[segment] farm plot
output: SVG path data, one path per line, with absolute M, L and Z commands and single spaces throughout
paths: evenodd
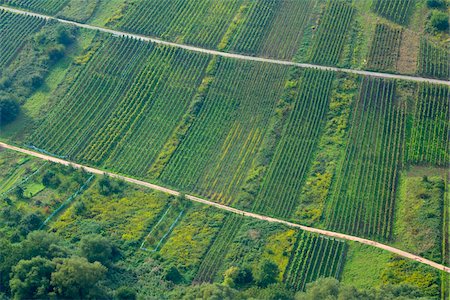
M 346 41 L 347 34 L 351 25 L 355 9 L 350 4 L 339 1 L 330 1 L 324 11 L 317 30 L 312 42 L 311 55 L 311 60 L 313 63 L 329 65 L 335 65 L 338 63 Z
M 304 290 L 307 283 L 314 281 L 320 277 L 332 277 L 339 279 L 341 273 L 345 262 L 345 257 L 347 246 L 345 242 L 317 235 L 301 232 L 298 236 L 296 244 L 291 254 L 290 260 L 284 275 L 283 280 L 288 287 L 297 291 Z
M 427 84 L 422 82 L 418 87 L 418 91 L 415 105 L 410 138 L 408 145 L 408 161 L 417 164 L 429 164 L 443 166 L 448 166 L 450 161 L 449 150 L 449 135 L 450 131 L 449 122 L 450 117 L 449 98 L 449 88 L 445 86 Z
M 229 247 L 239 229 L 242 222 L 242 217 L 236 214 L 232 214 L 227 216 L 224 224 L 214 241 L 201 263 L 198 271 L 194 280 L 194 282 L 200 283 L 203 282 L 212 282 L 217 272 L 220 268 Z
M 31 35 L 39 30 L 46 22 L 44 19 L 15 14 L 4 11 L 0 11 L 0 41 L 1 39 L 0 48 L 0 76 L 2 72 L 16 56 L 27 40 Z
M 372 10 L 376 13 L 388 19 L 400 24 L 404 24 L 408 22 L 408 19 L 415 4 L 415 0 L 375 0 L 372 5 Z
M 450 75 L 450 71 L 449 56 L 450 54 L 448 50 L 440 47 L 427 40 L 425 37 L 420 40 L 419 56 L 417 69 L 419 74 L 430 76 L 432 77 L 448 79 Z
M 399 168 L 402 161 L 405 121 L 405 103 L 396 103 L 394 98 L 395 92 L 395 82 L 376 78 L 366 77 L 361 84 L 359 97 L 352 113 L 353 117 L 350 125 L 349 140 L 346 147 L 344 159 L 340 162 L 332 191 L 328 213 L 326 218 L 328 229 L 344 232 L 355 235 L 375 237 L 381 239 L 387 239 L 391 236 L 392 224 L 392 219 Z
M 230 203 L 244 180 L 252 162 L 254 156 L 264 136 L 268 121 L 275 108 L 275 103 L 282 92 L 288 68 L 282 66 L 243 61 L 225 59 L 218 61 L 216 74 L 205 95 L 199 113 L 187 134 L 182 140 L 159 177 L 162 182 L 190 192 L 199 193 L 219 202 Z
M 53 15 L 62 9 L 70 0 L 4 0 L 5 3 L 9 5 L 21 7 L 34 11 L 39 12 L 46 14 Z
M 178 49 L 161 47 L 133 40 L 109 37 L 100 47 L 87 64 L 83 66 L 67 92 L 63 95 L 47 120 L 38 128 L 31 141 L 37 147 L 56 154 L 67 156 L 98 165 L 114 163 L 115 170 L 135 175 L 143 174 L 164 143 L 188 105 L 202 76 L 203 66 L 205 68 L 209 57 Z M 171 118 L 165 117 L 170 112 Z
M 172 198 L 165 194 L 140 188 L 131 187 L 127 185 L 122 187 L 121 193 L 105 195 L 99 192 L 98 180 L 86 191 L 67 209 L 57 218 L 48 225 L 51 230 L 71 240 L 77 240 L 85 235 L 95 233 L 103 233 L 121 240 L 134 242 L 138 242 L 143 239 L 150 225 L 155 224 L 167 204 Z
M 328 106 L 333 78 L 333 73 L 309 69 L 305 71 L 300 83 L 298 95 L 293 104 L 293 109 L 290 113 L 289 120 L 280 140 L 260 191 L 257 197 L 254 209 L 259 212 L 267 213 L 278 216 L 287 217 L 291 215 L 298 204 L 302 185 L 310 166 L 311 158 L 315 151 L 320 134 L 323 127 Z
M 192 280 L 195 276 L 195 274 L 204 256 L 213 243 L 214 239 L 220 231 L 226 215 L 216 209 L 209 207 L 194 206 L 190 208 L 189 212 L 184 216 L 179 224 L 175 228 L 159 252 L 168 262 L 174 263 L 181 272 L 185 274 L 185 279 Z
M 292 59 L 300 45 L 302 37 L 311 16 L 311 12 L 317 4 L 317 0 L 300 1 L 282 0 L 272 0 L 270 1 L 249 1 L 246 12 L 241 21 L 242 25 L 237 28 L 235 33 L 230 39 L 227 49 L 233 52 L 237 52 L 255 55 L 259 55 L 282 59 Z
M 130 4 L 124 12 L 123 18 L 118 22 L 117 27 L 124 30 L 140 33 L 148 35 L 161 37 L 168 40 L 187 43 L 205 47 L 214 48 L 218 45 L 221 39 L 239 8 L 242 0 L 231 0 L 227 1 L 215 0 L 207 0 L 203 1 L 191 0 L 141 0 Z
M 67 4 L 56 16 L 66 19 L 71 20 L 78 22 L 84 22 L 88 21 L 98 7 L 100 0 L 70 0 Z
M 368 61 L 367 65 L 369 69 L 377 70 L 390 71 L 395 71 L 397 61 L 399 57 L 400 45 L 402 37 L 402 28 L 395 28 L 389 25 L 381 23 L 378 23 L 376 26 L 374 35 L 368 56 Z

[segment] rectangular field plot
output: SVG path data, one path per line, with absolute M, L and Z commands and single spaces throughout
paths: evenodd
M 210 57 L 178 49 L 162 47 L 134 40 L 100 36 L 97 45 L 99 49 L 94 52 L 87 63 L 80 66 L 74 79 L 67 84 L 67 91 L 63 91 L 51 113 L 32 136 L 30 143 L 37 147 L 56 154 L 73 158 L 93 164 L 109 166 L 113 164 L 115 170 L 135 175 L 143 175 L 188 106 Z
M 339 164 L 331 194 L 330 205 L 326 219 L 329 228 L 333 230 L 361 236 L 371 236 L 386 239 L 390 237 L 392 228 L 392 220 L 398 174 L 401 166 L 404 140 L 405 136 L 405 103 L 396 103 L 395 96 L 395 82 L 367 77 L 362 81 L 359 98 L 353 110 L 349 136 L 349 140 L 345 150 L 345 158 Z
M 402 37 L 402 28 L 394 28 L 386 24 L 378 23 L 376 26 L 375 32 L 368 56 L 368 68 L 376 70 L 380 70 L 395 71 L 396 67 L 396 63 L 399 57 L 400 45 Z
M 423 83 L 418 85 L 418 91 L 414 109 L 412 125 L 408 147 L 408 161 L 417 164 L 427 164 L 443 166 L 448 166 L 450 161 L 449 150 L 449 121 L 450 117 L 449 102 L 449 88 L 445 86 L 434 85 Z
M 416 0 L 374 0 L 372 6 L 372 10 L 378 14 L 384 17 L 400 24 L 406 24 L 411 13 L 411 9 L 414 7 Z
M 40 29 L 44 25 L 46 21 L 43 19 L 35 17 L 30 17 L 11 13 L 1 10 L 0 15 L 0 76 L 4 68 L 14 59 L 29 37 Z
M 23 8 L 39 12 L 46 14 L 54 15 L 64 7 L 70 0 L 5 0 L 4 2 L 9 5 L 22 7 Z
M 125 30 L 160 37 L 169 40 L 207 47 L 214 48 L 218 45 L 228 26 L 237 12 L 243 0 L 229 0 L 225 1 L 219 0 L 142 0 L 130 4 L 124 13 L 124 17 L 119 21 L 118 28 Z
M 242 17 L 241 24 L 236 30 L 235 34 L 231 37 L 227 48 L 231 51 L 255 55 L 259 55 L 282 59 L 292 59 L 300 45 L 301 39 L 310 19 L 312 10 L 318 5 L 317 0 L 298 1 L 286 0 L 262 0 L 250 2 L 245 15 Z
M 298 95 L 294 101 L 292 110 L 270 165 L 265 179 L 263 183 L 254 208 L 257 211 L 279 216 L 287 217 L 292 214 L 298 204 L 302 185 L 309 168 L 310 163 L 316 148 L 324 123 L 330 97 L 331 88 L 334 77 L 333 73 L 314 70 L 306 70 L 300 81 Z
M 199 193 L 214 200 L 226 203 L 231 202 L 246 176 L 253 159 L 264 136 L 268 121 L 275 108 L 275 104 L 282 92 L 286 77 L 288 68 L 283 66 L 225 59 L 219 61 L 214 77 L 206 93 L 198 115 L 167 164 L 159 179 L 164 183 L 180 188 L 187 191 Z
M 306 284 L 316 280 L 320 277 L 332 277 L 339 279 L 341 273 L 344 266 L 347 244 L 343 241 L 332 239 L 303 232 L 301 232 L 298 237 L 296 244 L 293 250 L 283 279 L 287 286 L 295 290 L 305 290 Z
M 447 49 L 438 46 L 429 41 L 425 38 L 420 39 L 420 46 L 418 62 L 418 66 L 417 70 L 419 74 L 430 76 L 432 77 L 448 79 L 450 74 L 450 65 L 449 61 L 450 53 Z

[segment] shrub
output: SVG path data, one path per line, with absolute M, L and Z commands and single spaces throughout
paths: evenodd
M 449 23 L 447 14 L 443 12 L 435 10 L 433 10 L 431 14 L 430 22 L 432 27 L 437 30 L 440 31 L 444 31 L 448 29 L 449 27 Z
M 5 95 L 5 96 L 0 95 L 0 125 L 4 125 L 9 123 L 15 120 L 19 113 L 20 109 L 18 102 L 11 98 Z

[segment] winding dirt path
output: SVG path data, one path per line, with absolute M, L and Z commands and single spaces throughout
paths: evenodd
M 357 242 L 385 250 L 398 255 L 430 266 L 437 269 L 450 273 L 450 267 L 445 266 L 416 255 L 407 252 L 378 242 L 354 236 L 316 228 L 301 225 L 278 219 L 237 209 L 210 201 L 191 195 L 186 195 L 186 198 L 192 201 L 200 203 L 237 214 L 252 218 L 269 222 L 284 224 L 289 227 L 298 228 L 302 230 L 340 239 Z M 78 164 L 65 160 L 14 146 L 1 142 L 0 143 L 0 149 L 3 148 L 8 149 L 26 154 L 48 161 L 65 165 L 70 165 L 76 168 L 82 168 L 91 173 L 100 175 L 104 174 L 135 184 L 176 196 L 180 195 L 180 192 L 167 188 L 132 178 Z
M 0 9 L 3 10 L 15 13 L 43 18 L 49 20 L 55 20 L 59 22 L 91 30 L 96 30 L 118 36 L 134 38 L 140 40 L 184 49 L 190 51 L 237 59 L 261 62 L 275 64 L 301 67 L 302 68 L 311 68 L 330 71 L 348 73 L 376 77 L 396 79 L 406 80 L 420 82 L 427 82 L 437 84 L 442 84 L 450 86 L 450 81 L 413 76 L 368 71 L 334 67 L 325 66 L 305 63 L 298 63 L 290 61 L 281 60 L 266 58 L 230 53 L 182 44 L 165 41 L 157 38 L 110 29 L 66 20 L 38 13 L 25 11 L 20 9 L 13 8 L 0 5 Z

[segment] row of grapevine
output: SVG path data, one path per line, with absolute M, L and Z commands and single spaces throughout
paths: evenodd
M 121 29 L 153 36 L 157 36 L 169 40 L 202 46 L 215 48 L 219 43 L 226 30 L 228 25 L 236 14 L 242 0 L 231 0 L 227 1 L 215 0 L 206 0 L 202 1 L 192 0 L 140 0 L 129 4 L 122 18 L 117 25 Z
M 238 52 L 255 55 L 259 53 L 265 36 L 267 33 L 267 29 L 270 28 L 280 5 L 280 1 L 274 0 L 265 1 L 263 0 L 257 0 L 251 4 L 243 23 L 231 39 L 228 46 L 229 49 L 234 52 Z
M 156 223 L 152 225 L 151 229 L 142 242 L 140 248 L 146 251 L 154 252 L 158 251 L 163 243 L 176 225 L 184 213 L 184 209 L 179 203 L 175 203 L 170 205 L 164 212 L 161 217 Z
M 405 103 L 396 103 L 395 92 L 395 82 L 378 78 L 365 77 L 361 84 L 359 97 L 352 113 L 353 114 L 350 126 L 349 139 L 345 151 L 345 157 L 339 164 L 331 196 L 327 218 L 327 225 L 331 230 L 344 232 L 355 235 L 375 237 L 385 239 L 390 238 L 392 227 L 392 220 L 398 174 L 402 159 L 405 125 Z
M 338 63 L 346 41 L 347 34 L 350 28 L 355 10 L 350 4 L 340 1 L 329 1 L 324 11 L 314 38 L 311 51 L 311 60 L 313 63 L 329 65 L 335 65 Z
M 426 75 L 433 77 L 448 79 L 450 75 L 449 51 L 444 48 L 437 46 L 430 42 L 426 38 L 422 38 L 420 42 L 420 46 L 418 63 L 417 68 L 419 74 Z
M 147 149 L 159 150 L 163 141 L 172 130 L 176 122 L 187 107 L 189 97 L 198 83 L 200 73 L 205 66 L 207 57 L 190 52 L 174 48 L 161 48 L 152 52 L 148 58 L 148 62 L 127 93 L 120 99 L 118 104 L 108 120 L 95 134 L 85 149 L 81 151 L 79 157 L 91 162 L 99 163 L 105 160 L 111 151 L 114 157 L 110 161 L 117 162 L 117 166 L 122 166 L 121 157 L 126 160 L 127 167 L 131 167 L 128 171 L 134 174 L 140 174 L 144 171 L 137 170 L 146 165 L 142 159 L 146 159 L 148 164 L 153 158 Z M 136 155 L 128 153 L 126 146 L 130 146 L 129 141 L 134 138 L 136 142 L 141 144 L 134 147 L 142 152 Z M 162 124 L 156 121 L 158 117 L 170 112 L 171 118 L 165 118 Z M 135 133 L 142 127 L 148 132 L 144 135 Z M 180 97 L 189 96 L 185 99 Z
M 415 6 L 415 0 L 374 0 L 372 6 L 372 10 L 378 14 L 388 19 L 398 23 L 403 24 L 407 23 L 410 14 L 410 10 Z
M 449 122 L 450 118 L 449 95 L 450 95 L 448 86 L 434 85 L 426 83 L 421 83 L 418 87 L 410 138 L 408 145 L 408 161 L 414 163 L 429 163 L 434 165 L 447 166 L 450 162 L 449 150 L 450 144 L 449 145 L 450 129 Z
M 73 81 L 62 86 L 69 86 L 68 90 L 61 94 L 50 114 L 33 134 L 30 143 L 40 148 L 58 155 L 68 155 L 75 156 L 79 150 L 83 149 L 97 128 L 101 127 L 117 104 L 116 99 L 123 97 L 129 89 L 135 77 L 143 67 L 142 60 L 149 55 L 154 47 L 154 44 L 146 44 L 136 40 L 117 38 L 100 34 L 97 38 L 101 46 L 95 53 L 88 63 L 81 66 Z
M 389 25 L 382 23 L 377 23 L 374 34 L 370 49 L 368 54 L 367 65 L 369 69 L 378 70 L 391 71 L 395 71 L 396 67 L 396 63 L 399 57 L 400 45 L 402 37 L 402 28 L 395 28 Z
M 34 145 L 60 155 L 69 155 L 73 158 L 100 165 L 105 163 L 114 165 L 115 170 L 135 175 L 143 175 L 188 106 L 208 60 L 208 56 L 173 48 L 161 47 L 133 40 L 110 37 L 102 43 L 102 46 L 80 72 L 51 114 L 37 130 L 31 140 Z
M 254 209 L 258 211 L 284 217 L 290 216 L 294 211 L 299 199 L 302 185 L 310 166 L 311 158 L 315 151 L 320 134 L 323 127 L 328 106 L 334 73 L 308 69 L 304 74 L 299 89 L 299 93 L 293 104 L 293 109 L 290 113 L 289 120 L 278 145 L 257 199 Z
M 243 219 L 240 215 L 233 214 L 228 216 L 227 216 L 223 226 L 219 232 L 210 248 L 207 253 L 203 259 L 195 278 L 194 282 L 198 283 L 205 282 L 212 282 L 215 276 L 220 268 L 229 246 L 237 232 L 238 232 Z
M 165 167 L 159 179 L 164 183 L 172 186 L 176 186 L 186 191 L 198 193 L 224 203 L 229 203 L 238 190 L 246 176 L 263 137 L 270 117 L 274 110 L 276 101 L 282 92 L 289 67 L 248 61 L 224 59 L 218 61 L 217 69 L 204 98 L 197 117 Z
M 4 2 L 9 5 L 16 6 L 35 11 L 51 15 L 55 14 L 63 8 L 70 0 L 5 0 Z
M 0 75 L 2 71 L 11 61 L 15 57 L 30 35 L 38 31 L 45 23 L 44 19 L 15 14 L 4 11 L 0 11 Z
M 347 246 L 345 242 L 318 235 L 302 232 L 300 232 L 295 246 L 292 251 L 289 263 L 284 274 L 283 280 L 288 287 L 296 291 L 301 291 L 305 290 L 306 284 L 315 280 L 321 277 L 332 277 L 339 279 L 341 273 L 344 265 Z

